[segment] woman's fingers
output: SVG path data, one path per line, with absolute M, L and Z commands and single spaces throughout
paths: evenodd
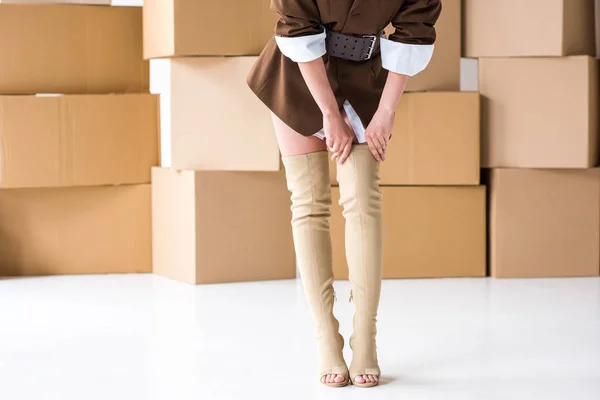
M 385 151 L 384 149 L 378 141 L 374 141 L 376 149 L 379 155 L 380 159 L 380 161 L 385 161 Z
M 331 137 L 327 136 L 326 139 L 326 143 L 327 149 L 331 152 L 333 152 L 333 149 L 335 144 L 335 140 Z
M 380 154 L 383 161 L 385 161 L 385 155 L 387 147 L 388 144 L 386 139 L 382 137 L 378 137 L 378 139 L 381 151 Z
M 329 150 L 332 154 L 332 160 L 336 160 L 340 155 L 343 150 L 343 145 L 339 142 L 341 141 L 335 141 L 329 148 Z
M 366 136 L 368 144 L 374 157 L 379 161 L 385 161 L 386 155 L 387 146 L 389 142 L 389 139 L 387 139 L 383 136 L 378 134 L 367 133 Z
M 374 158 L 378 161 L 382 161 L 378 151 L 376 147 L 373 139 L 369 136 L 367 136 L 366 139 L 367 139 L 367 143 L 372 154 Z
M 376 150 L 377 150 L 379 156 L 382 161 L 384 160 L 385 150 L 384 152 L 385 146 L 384 144 L 383 146 L 380 140 L 381 138 L 377 136 L 376 136 L 372 138 L 372 141 Z
M 386 148 L 388 144 L 388 140 L 383 137 L 379 136 L 381 137 L 378 137 L 379 142 L 381 145 L 384 150 Z
M 331 152 L 335 154 L 338 154 L 340 151 L 342 147 L 339 141 L 336 141 L 333 145 L 331 149 Z
M 338 165 L 339 164 L 343 164 L 346 160 L 347 159 L 352 148 L 352 140 L 349 136 L 348 138 L 344 139 L 340 142 L 340 146 L 338 151 L 333 153 L 332 158 L 332 160 L 337 160 Z
M 348 140 L 348 141 L 342 151 L 338 160 L 338 162 L 340 165 L 344 163 L 347 159 L 349 156 L 352 149 L 352 144 L 353 146 L 352 140 Z

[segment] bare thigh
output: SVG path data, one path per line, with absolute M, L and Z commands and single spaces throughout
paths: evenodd
M 285 157 L 312 153 L 327 150 L 325 141 L 313 136 L 307 137 L 302 135 L 291 128 L 273 113 L 271 113 L 273 124 L 280 150 L 281 155 Z
M 312 153 L 327 150 L 326 141 L 313 136 L 305 137 L 291 128 L 273 113 L 271 113 L 274 128 L 280 149 L 281 155 L 285 157 Z M 348 118 L 342 109 L 343 116 L 348 125 L 350 125 Z

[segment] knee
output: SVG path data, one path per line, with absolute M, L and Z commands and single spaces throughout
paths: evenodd
M 316 218 L 329 218 L 331 214 L 331 208 L 332 204 L 330 187 L 328 186 L 319 191 L 292 191 L 291 198 L 292 203 L 291 207 L 292 213 L 292 223 L 295 223 Z
M 376 179 L 369 182 L 362 182 L 347 183 L 344 185 L 340 184 L 340 200 L 339 204 L 343 207 L 344 216 L 347 218 L 353 215 L 377 216 L 381 214 L 381 203 L 382 197 L 378 182 Z
M 342 165 L 338 167 L 338 180 L 340 188 L 340 204 L 344 209 L 344 215 L 347 219 L 352 214 L 377 215 L 381 212 L 381 201 L 382 197 L 379 185 L 379 163 L 375 160 L 366 146 L 356 146 L 347 161 Z

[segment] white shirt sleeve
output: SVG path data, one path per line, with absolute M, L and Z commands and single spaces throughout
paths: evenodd
M 289 37 L 275 36 L 276 43 L 283 54 L 295 62 L 309 62 L 318 59 L 326 54 L 326 32 L 324 31 L 320 34 L 297 37 Z
M 425 69 L 431 60 L 434 50 L 434 45 L 422 45 L 406 44 L 390 40 L 385 38 L 381 38 L 381 50 L 382 64 L 383 68 L 393 72 L 410 76 L 414 76 Z

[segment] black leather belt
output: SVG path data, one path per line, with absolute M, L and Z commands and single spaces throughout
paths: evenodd
M 328 55 L 338 58 L 355 61 L 365 61 L 370 59 L 380 51 L 380 35 L 351 36 L 327 30 L 326 46 Z

